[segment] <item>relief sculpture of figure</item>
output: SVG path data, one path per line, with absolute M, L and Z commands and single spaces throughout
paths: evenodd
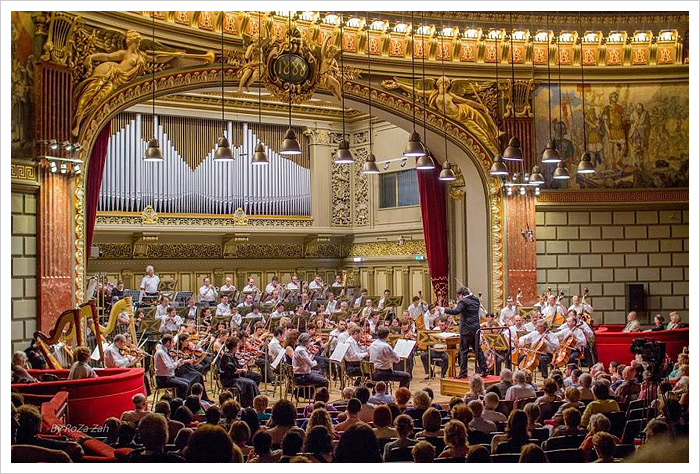
M 265 24 L 260 27 L 264 27 L 264 38 L 252 37 L 250 45 L 248 46 L 244 55 L 244 64 L 241 69 L 238 93 L 249 92 L 249 86 L 259 79 L 259 72 L 263 71 L 265 67 L 265 58 L 268 58 L 277 51 L 277 47 L 273 50 L 267 51 L 270 44 L 274 42 L 274 38 L 271 33 L 269 24 Z
M 148 61 L 163 64 L 177 58 L 202 59 L 208 64 L 214 62 L 214 53 L 210 51 L 204 54 L 189 54 L 182 51 L 143 51 L 139 49 L 142 38 L 138 32 L 130 30 L 125 33 L 126 49 L 107 53 L 94 53 L 86 57 L 85 62 L 87 69 L 87 78 L 78 85 L 75 92 L 77 99 L 74 127 L 72 131 L 73 135 L 77 136 L 82 122 L 89 112 L 98 106 L 118 87 L 131 81 L 145 72 Z M 96 67 L 93 63 L 99 63 Z
M 320 72 L 319 70 L 320 76 L 319 85 L 324 88 L 329 89 L 337 100 L 341 100 L 341 85 L 336 76 L 340 75 L 339 67 L 335 58 L 338 52 L 338 48 L 330 42 L 331 36 L 329 35 L 324 41 L 321 49 Z
M 447 116 L 463 124 L 485 145 L 495 153 L 498 149 L 497 139 L 502 134 L 490 114 L 488 109 L 483 103 L 460 96 L 452 90 L 456 82 L 446 77 L 441 77 L 434 81 L 425 81 L 426 85 L 434 84 L 431 90 L 426 89 L 427 95 L 426 99 L 427 105 L 441 113 L 444 109 Z M 423 90 L 400 82 L 394 79 L 383 81 L 382 85 L 388 89 L 401 89 L 410 94 L 416 93 L 416 97 L 422 95 Z

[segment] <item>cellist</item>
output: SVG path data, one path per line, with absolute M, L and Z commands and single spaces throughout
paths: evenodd
M 578 323 L 574 311 L 570 311 L 565 324 L 555 334 L 559 341 L 560 346 L 560 350 L 564 349 L 564 344 L 570 347 L 570 355 L 566 363 L 573 362 L 584 352 L 587 345 L 587 339 L 585 333 Z M 568 339 L 572 337 L 570 341 Z M 586 324 L 582 322 L 581 324 Z
M 548 367 L 552 359 L 552 354 L 559 346 L 559 342 L 557 337 L 549 331 L 548 324 L 543 320 L 538 320 L 536 324 L 536 329 L 520 338 L 519 343 L 519 348 L 525 348 L 526 352 L 535 350 L 539 352 L 539 368 L 544 378 L 548 378 Z

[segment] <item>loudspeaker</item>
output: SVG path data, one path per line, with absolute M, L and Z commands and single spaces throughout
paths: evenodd
M 632 311 L 641 312 L 645 311 L 645 291 L 644 284 L 627 284 L 628 311 Z
M 92 245 L 90 248 L 90 258 L 99 258 L 100 256 L 100 251 L 99 246 L 95 245 Z

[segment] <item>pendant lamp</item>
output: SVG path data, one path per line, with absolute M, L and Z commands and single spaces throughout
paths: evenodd
M 344 39 L 343 35 L 344 31 L 344 20 L 341 14 L 340 23 L 340 42 L 341 70 L 341 91 L 342 113 L 342 134 L 343 138 L 340 142 L 334 159 L 334 163 L 339 164 L 350 164 L 354 162 L 349 143 L 346 138 L 346 123 L 345 119 L 346 113 L 345 105 L 344 82 Z
M 226 136 L 226 124 L 224 112 L 224 103 L 225 99 L 224 94 L 224 67 L 225 63 L 224 50 L 224 13 L 222 10 L 221 15 L 221 94 L 221 118 L 223 131 L 217 142 L 217 148 L 215 151 L 213 160 L 216 162 L 230 162 L 234 160 L 234 158 L 228 138 Z
M 416 108 L 415 99 L 415 57 L 414 34 L 414 15 L 411 11 L 411 54 L 412 76 L 412 118 L 413 130 L 409 137 L 409 140 L 405 148 L 403 155 L 405 157 L 420 157 L 425 155 L 426 153 L 419 134 L 416 130 L 416 116 L 415 112 Z
M 301 149 L 295 133 L 292 127 L 292 94 L 290 86 L 289 95 L 288 111 L 289 113 L 289 125 L 284 137 L 284 139 L 279 154 L 284 155 L 297 155 L 301 154 Z M 287 29 L 288 41 L 291 36 L 291 10 L 288 14 L 288 31 Z M 291 71 L 286 78 L 291 87 L 290 77 Z
M 509 140 L 508 147 L 504 150 L 503 159 L 507 161 L 524 161 L 520 147 L 520 140 L 514 136 Z M 515 81 L 514 74 L 514 55 L 513 32 L 513 28 L 512 13 L 510 13 L 510 27 L 511 31 L 510 36 L 511 70 L 511 94 L 510 98 L 512 119 L 515 119 L 514 85 Z
M 551 79 L 550 56 L 550 45 L 551 41 L 550 36 L 549 21 L 549 17 L 547 12 L 546 22 L 547 26 L 547 62 L 548 84 L 548 108 L 549 120 L 548 125 L 549 139 L 542 156 L 542 163 L 558 163 L 561 159 L 559 153 L 556 148 L 555 143 L 552 136 L 551 98 Z M 557 54 L 559 51 L 559 43 L 557 40 Z
M 367 35 L 366 50 L 367 54 L 368 76 L 369 98 L 368 96 L 369 120 L 369 156 L 363 165 L 362 170 L 362 174 L 378 174 L 379 170 L 376 163 L 376 158 L 373 152 L 373 139 L 372 116 L 372 79 L 371 58 L 369 40 L 369 26 L 367 28 Z M 369 11 L 366 13 L 367 23 L 369 25 Z
M 262 90 L 261 60 L 262 50 L 262 29 L 263 13 L 258 11 L 259 17 L 259 35 L 258 54 L 260 55 L 258 58 L 258 79 L 259 83 L 258 92 L 258 123 L 259 133 L 263 132 L 262 131 L 261 94 Z M 263 144 L 258 136 L 258 141 L 251 162 L 252 165 L 260 166 L 270 164 Z
M 155 91 L 156 87 L 155 76 L 155 12 L 152 12 L 152 62 L 153 60 L 152 69 L 152 108 L 153 130 L 153 137 L 149 140 L 148 145 L 143 157 L 144 161 L 155 162 L 164 162 L 164 156 L 158 139 L 157 138 L 157 127 L 155 109 Z

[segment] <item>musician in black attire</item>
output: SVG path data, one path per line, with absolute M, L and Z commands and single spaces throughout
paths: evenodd
M 478 370 L 479 375 L 485 375 L 487 370 L 486 361 L 485 357 L 479 345 L 476 341 L 476 333 L 480 326 L 480 319 L 479 315 L 480 305 L 480 300 L 465 287 L 460 287 L 457 291 L 457 295 L 459 299 L 454 309 L 444 308 L 444 313 L 454 315 L 460 314 L 460 323 L 459 327 L 460 335 L 460 356 L 461 364 L 459 378 L 467 378 L 467 365 L 469 349 L 472 348 L 477 357 L 479 369 Z
M 221 383 L 224 388 L 235 386 L 240 390 L 240 402 L 243 407 L 252 406 L 252 402 L 255 396 L 261 394 L 256 383 L 257 382 L 245 377 L 249 369 L 242 367 L 235 355 L 237 349 L 239 344 L 239 339 L 236 337 L 230 337 L 225 341 L 226 352 L 222 354 L 218 362 L 218 367 Z

